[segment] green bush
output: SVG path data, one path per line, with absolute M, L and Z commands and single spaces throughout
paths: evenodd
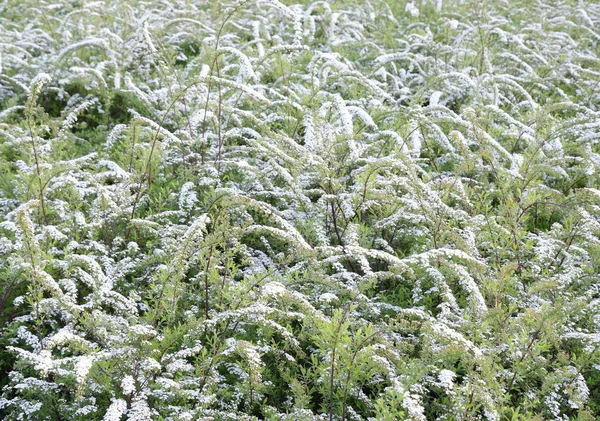
M 599 5 L 583 1 L 315 1 L 242 0 L 210 2 L 66 1 L 55 2 L 3 1 L 0 13 L 0 418 L 10 420 L 445 420 L 593 420 L 600 411 L 600 217 L 600 116 Z

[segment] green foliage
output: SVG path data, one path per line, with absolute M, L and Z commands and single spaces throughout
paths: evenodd
M 600 290 L 600 157 L 598 28 L 600 8 L 591 1 L 311 1 L 243 0 L 234 2 L 61 1 L 56 3 L 5 0 L 0 7 L 0 418 L 10 420 L 415 420 L 592 420 L 600 410 Z

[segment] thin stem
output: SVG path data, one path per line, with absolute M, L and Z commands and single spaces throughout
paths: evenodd
M 44 200 L 44 189 L 41 177 L 41 171 L 37 149 L 35 139 L 33 128 L 32 115 L 31 110 L 25 114 L 27 115 L 27 123 L 30 137 L 30 141 L 33 151 L 36 170 L 37 178 L 39 189 L 39 195 L 40 205 L 45 225 L 48 223 Z

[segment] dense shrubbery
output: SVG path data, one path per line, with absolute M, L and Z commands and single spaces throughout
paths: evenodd
M 600 411 L 600 46 L 600 7 L 592 1 L 495 0 L 339 1 L 218 1 L 3 1 L 0 9 L 0 418 L 11 420 L 405 420 L 593 420 Z

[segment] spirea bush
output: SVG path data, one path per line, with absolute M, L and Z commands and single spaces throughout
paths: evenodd
M 0 418 L 8 420 L 102 421 L 283 420 L 595 420 L 600 406 L 600 5 L 586 0 L 242 0 L 238 1 L 2 0 L 0 14 Z

